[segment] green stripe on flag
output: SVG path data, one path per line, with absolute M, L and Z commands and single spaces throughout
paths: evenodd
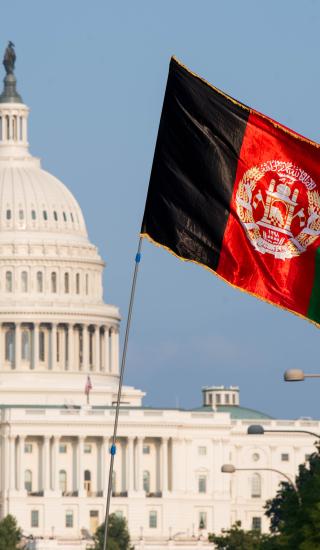
M 318 247 L 316 251 L 315 260 L 315 273 L 313 286 L 310 299 L 308 311 L 308 317 L 313 320 L 319 323 L 320 321 L 320 247 Z

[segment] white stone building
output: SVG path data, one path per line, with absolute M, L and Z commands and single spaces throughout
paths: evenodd
M 89 536 L 104 519 L 110 440 L 113 426 L 119 364 L 119 312 L 116 306 L 104 304 L 102 290 L 102 272 L 104 265 L 95 246 L 90 243 L 81 210 L 76 200 L 61 182 L 41 168 L 40 161 L 29 153 L 27 134 L 28 109 L 16 91 L 15 76 L 9 74 L 5 79 L 4 91 L 0 97 L 0 474 L 0 517 L 10 513 L 16 517 L 25 534 L 40 539 L 29 547 L 53 548 L 86 547 Z M 212 531 L 218 532 L 239 518 L 245 528 L 268 526 L 263 514 L 264 501 L 275 494 L 281 475 L 262 468 L 277 469 L 294 478 L 298 466 L 314 449 L 312 435 L 291 433 L 246 435 L 250 423 L 262 423 L 266 429 L 320 431 L 319 422 L 310 420 L 288 421 L 274 420 L 266 415 L 240 406 L 238 388 L 203 388 L 203 405 L 195 410 L 145 408 L 142 404 L 143 392 L 132 387 L 124 387 L 122 399 L 111 509 L 127 518 L 132 540 L 138 544 L 175 545 L 182 541 L 185 548 Z M 252 468 L 230 475 L 221 473 L 221 465 L 232 462 L 238 468 Z M 84 389 L 89 374 L 92 383 L 91 406 L 87 406 Z

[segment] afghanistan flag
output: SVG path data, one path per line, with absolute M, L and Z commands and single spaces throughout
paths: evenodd
M 141 232 L 142 236 L 167 249 L 182 259 L 195 262 L 207 267 L 230 284 L 269 302 L 320 323 L 320 152 L 319 145 L 228 96 L 188 70 L 173 58 L 170 67 Z

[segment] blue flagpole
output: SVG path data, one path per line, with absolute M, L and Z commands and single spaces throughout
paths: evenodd
M 108 537 L 108 523 L 112 490 L 112 483 L 114 460 L 116 452 L 116 441 L 121 395 L 126 358 L 131 320 L 134 300 L 137 276 L 141 257 L 142 238 L 140 236 L 137 253 L 135 259 L 135 265 L 132 284 L 127 319 L 125 332 L 125 336 L 122 355 L 118 390 L 115 414 L 114 429 L 112 439 L 112 444 L 110 450 L 111 457 L 110 462 L 108 485 L 105 517 L 104 530 L 104 537 L 103 550 L 106 550 Z

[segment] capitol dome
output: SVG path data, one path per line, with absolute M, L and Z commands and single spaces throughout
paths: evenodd
M 119 330 L 120 316 L 118 307 L 104 303 L 102 279 L 104 264 L 96 247 L 89 240 L 83 215 L 79 204 L 64 184 L 41 168 L 40 160 L 30 155 L 27 134 L 27 122 L 29 110 L 16 90 L 16 77 L 11 73 L 4 78 L 4 89 L 0 97 L 0 390 L 5 403 L 18 403 L 22 394 L 24 403 L 77 405 L 85 401 L 84 388 L 89 375 L 96 405 L 111 405 L 116 396 L 119 377 Z M 123 394 L 127 403 L 139 404 L 143 393 L 127 386 Z

